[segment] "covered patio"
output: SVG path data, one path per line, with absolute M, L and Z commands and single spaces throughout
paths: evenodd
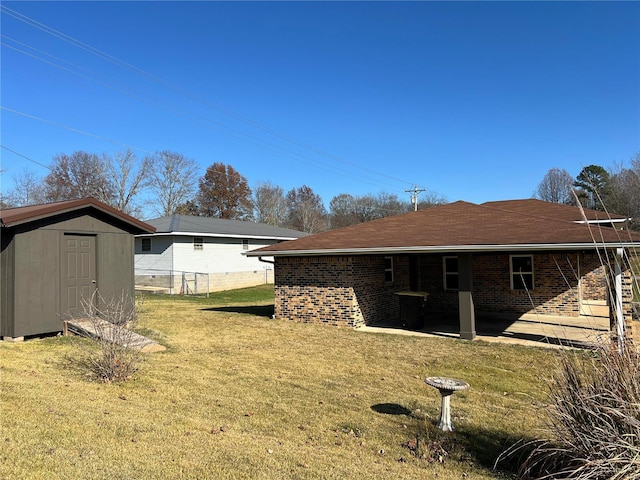
M 329 231 L 249 252 L 250 256 L 273 256 L 275 260 L 275 316 L 296 321 L 370 329 L 407 325 L 423 334 L 454 337 L 466 340 L 507 340 L 551 345 L 564 344 L 586 345 L 612 337 L 618 342 L 633 341 L 639 326 L 632 318 L 632 258 L 640 244 L 640 234 L 613 228 L 613 221 L 604 222 L 603 213 L 528 199 L 478 205 L 461 201 Z M 588 311 L 594 305 L 605 307 L 606 312 L 595 314 Z
M 606 316 L 591 316 L 569 317 L 545 315 L 525 314 L 518 317 L 511 316 L 481 315 L 477 316 L 475 340 L 508 344 L 515 344 L 548 348 L 584 348 L 589 349 L 606 342 L 610 337 L 610 319 Z M 410 330 L 394 323 L 360 327 L 356 329 L 363 332 L 450 338 L 455 339 L 460 339 L 460 324 L 457 316 L 440 316 L 424 323 L 424 327 L 418 330 Z

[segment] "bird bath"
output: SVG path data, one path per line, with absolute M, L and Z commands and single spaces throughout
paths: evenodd
M 460 380 L 442 377 L 428 377 L 423 381 L 428 385 L 438 389 L 442 397 L 441 412 L 438 428 L 444 431 L 453 431 L 455 426 L 451 423 L 450 404 L 450 396 L 456 391 L 464 390 L 470 388 L 469 383 Z

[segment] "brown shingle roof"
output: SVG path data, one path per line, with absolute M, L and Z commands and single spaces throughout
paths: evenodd
M 624 242 L 640 242 L 640 235 L 624 231 L 516 212 L 490 206 L 459 201 L 449 204 L 329 231 L 299 239 L 270 246 L 250 252 L 249 255 L 272 255 L 360 253 L 377 253 L 391 251 L 481 251 L 519 249 L 592 248 L 595 242 L 619 245 Z
M 48 217 L 81 209 L 92 208 L 114 217 L 127 224 L 131 227 L 132 233 L 152 233 L 156 231 L 154 227 L 123 212 L 93 198 L 85 198 L 81 199 L 56 202 L 45 204 L 5 209 L 0 210 L 0 225 L 3 227 L 11 227 Z
M 523 199 L 519 200 L 513 200 L 495 201 L 483 203 L 482 205 L 498 208 L 515 212 L 570 221 L 579 222 L 586 220 L 602 222 L 621 221 L 627 220 L 627 217 L 609 212 L 605 212 L 588 209 L 581 209 L 575 206 L 563 205 L 544 201 L 536 199 Z

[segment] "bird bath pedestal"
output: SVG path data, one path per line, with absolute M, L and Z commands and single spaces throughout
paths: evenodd
M 463 381 L 449 378 L 439 377 L 429 377 L 424 380 L 427 385 L 437 388 L 441 394 L 442 400 L 440 421 L 437 427 L 444 431 L 453 431 L 454 429 L 452 422 L 451 424 L 450 405 L 450 396 L 456 391 L 468 389 L 470 387 L 468 383 Z

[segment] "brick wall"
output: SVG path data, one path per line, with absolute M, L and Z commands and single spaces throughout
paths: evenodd
M 362 256 L 346 257 L 329 256 L 325 257 L 282 257 L 277 259 L 275 271 L 275 317 L 305 322 L 347 326 L 395 322 L 399 317 L 398 300 L 394 292 L 408 288 L 408 262 L 406 257 L 394 259 L 394 282 L 386 282 L 384 277 L 385 267 L 384 256 Z
M 578 269 L 578 253 L 569 253 L 533 254 L 534 282 L 534 290 L 511 290 L 510 265 L 510 254 L 474 254 L 472 258 L 473 286 L 473 294 L 474 304 L 478 313 L 534 313 L 552 315 L 578 316 L 579 312 L 577 275 Z M 446 313 L 457 315 L 458 307 L 458 292 L 454 290 L 444 290 L 443 263 L 441 254 L 421 257 L 421 289 L 430 293 L 426 311 L 431 315 Z
M 607 269 L 602 263 L 613 265 L 613 258 L 603 257 L 595 253 L 589 252 L 582 254 L 580 269 L 582 277 L 581 284 L 581 293 L 583 301 L 600 301 L 607 300 L 609 287 L 606 273 Z
M 275 313 L 277 317 L 306 322 L 348 326 L 395 323 L 399 318 L 399 303 L 395 292 L 409 289 L 409 255 L 396 255 L 394 259 L 394 282 L 385 282 L 384 273 L 385 264 L 383 256 L 279 257 L 275 262 Z M 533 254 L 534 290 L 511 290 L 509 254 L 474 254 L 472 258 L 474 304 L 478 313 L 535 313 L 549 315 L 580 316 L 580 301 L 577 275 L 579 271 L 584 275 L 583 286 L 588 286 L 591 297 L 606 297 L 606 279 L 602 280 L 601 264 L 593 258 L 578 252 L 549 253 Z M 458 316 L 458 290 L 444 290 L 442 254 L 419 256 L 418 289 L 429 293 L 426 312 L 428 316 L 447 314 Z
M 578 285 L 578 253 L 544 253 L 533 255 L 533 266 L 534 288 L 530 290 L 515 290 L 511 288 L 510 254 L 488 255 L 479 255 L 474 257 L 473 264 L 474 290 L 474 302 L 478 312 L 516 313 L 534 313 L 546 315 L 579 316 Z
M 284 257 L 276 259 L 275 272 L 275 317 L 310 323 L 321 323 L 333 325 L 357 326 L 363 324 L 362 314 L 357 304 L 353 286 L 353 257 Z

